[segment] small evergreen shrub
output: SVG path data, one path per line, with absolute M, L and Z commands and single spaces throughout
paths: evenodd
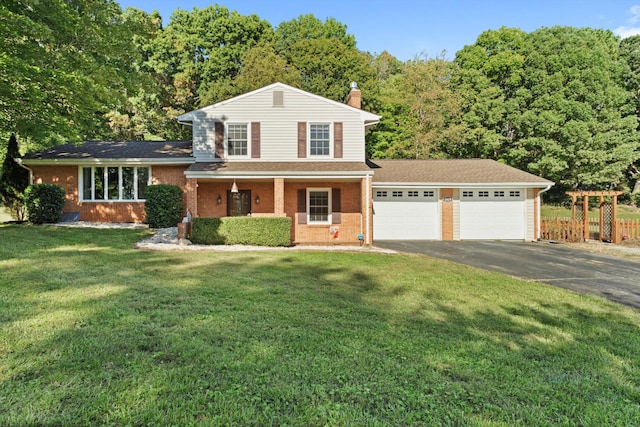
M 147 187 L 145 206 L 146 218 L 149 227 L 154 228 L 162 228 L 175 227 L 182 219 L 184 211 L 182 204 L 182 200 L 183 192 L 179 186 L 166 184 L 156 184 Z
M 291 218 L 287 217 L 229 217 L 219 218 L 197 217 L 193 219 L 191 235 L 191 241 L 196 244 L 221 245 L 232 245 L 237 244 L 263 246 L 291 246 Z
M 65 203 L 65 192 L 63 188 L 54 184 L 37 184 L 28 186 L 25 192 L 25 202 L 27 213 L 27 220 L 34 224 L 53 223 L 57 223 L 62 219 L 64 203 Z

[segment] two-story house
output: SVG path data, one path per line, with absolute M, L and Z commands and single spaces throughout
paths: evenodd
M 87 221 L 144 222 L 144 199 L 147 186 L 156 183 L 176 184 L 183 188 L 185 211 L 196 217 L 245 216 L 287 216 L 292 218 L 291 236 L 294 243 L 358 243 L 360 235 L 368 245 L 375 239 L 502 239 L 533 240 L 538 237 L 540 193 L 552 185 L 549 181 L 490 160 L 393 160 L 367 161 L 365 151 L 365 132 L 379 121 L 380 116 L 361 110 L 361 93 L 353 83 L 346 103 L 339 103 L 278 82 L 249 93 L 178 116 L 179 123 L 192 127 L 193 141 L 133 142 L 87 142 L 79 146 L 68 144 L 24 156 L 22 163 L 31 170 L 33 183 L 54 183 L 64 186 L 67 196 L 65 210 L 69 217 Z

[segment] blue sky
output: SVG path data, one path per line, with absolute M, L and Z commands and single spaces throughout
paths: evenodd
M 539 0 L 535 1 L 511 0 L 400 0 L 390 1 L 368 0 L 330 0 L 322 1 L 300 0 L 221 0 L 217 3 L 245 15 L 253 13 L 268 21 L 275 27 L 280 23 L 311 13 L 321 20 L 332 17 L 347 26 L 347 31 L 355 36 L 359 50 L 377 53 L 386 50 L 401 60 L 407 60 L 422 52 L 433 58 L 445 50 L 448 58 L 452 59 L 457 51 L 466 45 L 474 43 L 478 35 L 489 29 L 497 29 L 502 26 L 516 27 L 528 32 L 544 27 L 557 25 L 608 29 L 623 37 L 633 34 L 640 34 L 640 0 Z M 155 9 L 159 11 L 165 25 L 169 24 L 171 13 L 177 8 L 191 11 L 193 7 L 204 8 L 216 2 L 203 0 L 116 0 L 124 8 L 131 6 L 150 12 Z

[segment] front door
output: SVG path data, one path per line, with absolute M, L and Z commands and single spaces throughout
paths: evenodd
M 251 190 L 240 190 L 236 193 L 232 193 L 229 189 L 227 192 L 227 216 L 247 216 L 251 211 Z

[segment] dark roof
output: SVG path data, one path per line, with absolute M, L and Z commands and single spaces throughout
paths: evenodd
M 525 183 L 547 185 L 553 183 L 545 179 L 490 159 L 447 159 L 425 160 L 386 160 L 371 160 L 367 162 L 374 172 L 373 181 L 375 183 L 502 183 Z
M 369 173 L 370 169 L 365 162 L 345 162 L 347 161 L 321 162 L 302 161 L 296 162 L 262 162 L 258 161 L 244 162 L 235 162 L 197 162 L 192 164 L 187 170 L 187 172 L 205 172 L 228 173 L 268 173 L 291 172 L 325 172 L 329 173 L 352 172 L 356 172 Z
M 72 160 L 105 159 L 165 159 L 186 158 L 192 156 L 192 141 L 89 141 L 80 145 L 70 144 L 59 145 L 42 151 L 27 154 L 23 156 L 23 160 Z

